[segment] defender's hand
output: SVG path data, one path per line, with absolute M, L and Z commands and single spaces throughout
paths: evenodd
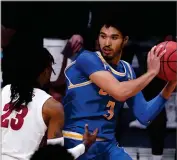
M 98 133 L 98 129 L 95 129 L 93 133 L 89 133 L 88 128 L 88 124 L 86 124 L 85 127 L 85 132 L 83 136 L 83 138 L 84 142 L 83 142 L 86 148 L 87 151 L 91 145 L 96 141 L 97 133 Z

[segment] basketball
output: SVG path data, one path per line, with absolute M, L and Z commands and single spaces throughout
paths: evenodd
M 164 47 L 163 49 L 166 49 L 166 53 L 162 56 L 160 61 L 161 61 L 160 71 L 159 72 L 157 76 L 161 79 L 166 81 L 177 80 L 177 43 L 173 41 L 166 41 L 164 42 L 163 42 L 157 45 L 157 47 L 161 45 L 165 46 Z

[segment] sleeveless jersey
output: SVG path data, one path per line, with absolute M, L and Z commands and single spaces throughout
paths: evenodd
M 44 122 L 42 115 L 42 109 L 43 105 L 51 96 L 44 91 L 40 89 L 35 88 L 33 92 L 33 96 L 32 100 L 28 105 L 21 108 L 22 109 L 14 110 L 9 110 L 9 105 L 11 93 L 9 84 L 2 89 L 2 101 L 1 116 L 2 150 L 2 159 L 7 160 L 12 160 L 16 159 L 21 160 L 29 160 L 32 155 L 38 148 L 45 133 L 47 129 L 47 127 Z

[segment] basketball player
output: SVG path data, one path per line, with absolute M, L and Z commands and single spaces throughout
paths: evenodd
M 83 126 L 85 123 L 89 124 L 91 132 L 97 125 L 99 130 L 98 137 L 96 141 L 88 151 L 88 152 L 78 158 L 80 160 L 131 160 L 132 158 L 125 152 L 123 148 L 119 147 L 118 143 L 115 138 L 115 133 L 116 121 L 119 110 L 125 102 L 132 108 L 136 117 L 142 124 L 147 125 L 158 115 L 163 108 L 165 103 L 170 96 L 173 90 L 175 89 L 177 82 L 168 82 L 161 93 L 160 93 L 150 101 L 147 102 L 144 98 L 141 90 L 150 83 L 153 78 L 158 74 L 160 66 L 160 59 L 164 54 L 166 50 L 162 50 L 162 46 L 158 47 L 159 48 L 153 47 L 149 52 L 147 60 L 148 66 L 148 70 L 145 74 L 138 78 L 137 79 L 131 66 L 127 62 L 120 60 L 121 58 L 122 50 L 127 43 L 128 39 L 124 23 L 125 19 L 118 18 L 117 14 L 115 19 L 111 16 L 112 19 L 105 20 L 100 29 L 98 40 L 100 50 L 97 52 L 84 51 L 71 65 L 66 68 L 65 73 L 67 80 L 67 91 L 64 99 L 65 121 L 64 131 L 63 134 L 65 138 L 65 146 L 69 148 L 81 143 L 84 130 Z
M 7 67 L 6 71 L 8 71 L 11 75 L 11 84 L 5 86 L 2 90 L 2 113 L 1 117 L 2 137 L 2 159 L 5 160 L 16 160 L 14 159 L 29 160 L 32 155 L 38 148 L 47 130 L 47 144 L 55 144 L 60 143 L 62 146 L 64 143 L 64 139 L 62 136 L 62 130 L 64 122 L 64 115 L 63 108 L 62 104 L 55 100 L 48 94 L 41 89 L 49 82 L 52 71 L 52 63 L 54 62 L 53 58 L 49 52 L 43 47 L 31 46 L 21 43 L 17 43 L 11 44 L 4 52 L 4 61 Z M 88 125 L 85 125 L 85 131 L 84 138 L 82 143 L 74 148 L 67 150 L 76 158 L 85 152 L 86 149 L 95 141 L 98 130 L 96 129 L 91 135 L 88 131 Z

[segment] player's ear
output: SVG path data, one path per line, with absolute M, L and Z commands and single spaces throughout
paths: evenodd
M 129 37 L 127 36 L 124 37 L 123 46 L 124 46 L 128 43 Z

